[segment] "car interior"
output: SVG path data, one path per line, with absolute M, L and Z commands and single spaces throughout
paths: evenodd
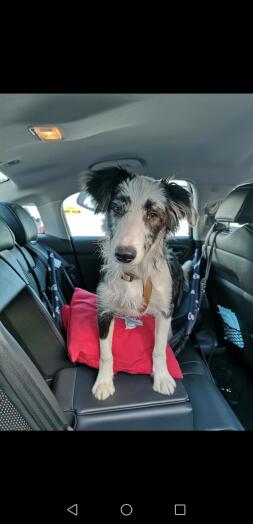
M 253 429 L 253 382 L 252 378 L 253 360 L 253 284 L 250 279 L 253 268 L 253 94 L 20 94 L 0 94 L 0 431 L 245 431 Z M 212 259 L 205 296 L 192 332 L 177 357 L 183 375 L 172 396 L 162 395 L 153 390 L 151 376 L 119 373 L 115 376 L 116 393 L 104 401 L 96 400 L 91 391 L 98 371 L 94 368 L 71 361 L 68 355 L 68 339 L 48 297 L 48 283 L 50 279 L 50 253 L 54 254 L 62 270 L 59 280 L 59 308 L 70 302 L 74 286 L 96 294 L 102 262 L 97 243 L 104 237 L 101 225 L 103 217 L 95 214 L 89 196 L 80 189 L 80 172 L 118 164 L 140 174 L 158 179 L 170 176 L 190 191 L 200 218 L 195 227 L 190 229 L 184 220 L 177 234 L 167 242 L 182 264 L 193 259 L 196 248 L 201 250 L 205 261 Z

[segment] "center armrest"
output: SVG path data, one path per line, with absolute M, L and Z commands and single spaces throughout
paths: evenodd
M 153 391 L 152 387 L 153 381 L 152 377 L 145 375 L 132 375 L 124 373 L 119 373 L 114 377 L 115 391 L 114 395 L 103 401 L 96 400 L 91 391 L 97 375 L 97 371 L 84 365 L 79 365 L 74 368 L 63 369 L 58 372 L 55 378 L 53 389 L 58 401 L 65 412 L 75 412 L 77 419 L 77 429 L 159 429 L 176 430 L 181 429 L 192 430 L 192 407 L 182 381 L 176 380 L 177 386 L 172 396 L 162 395 Z

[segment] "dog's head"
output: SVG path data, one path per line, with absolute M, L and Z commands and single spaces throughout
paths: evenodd
M 136 175 L 120 167 L 112 167 L 88 173 L 81 177 L 82 189 L 86 190 L 92 197 L 95 203 L 95 213 L 105 213 L 105 231 L 110 240 L 111 254 L 120 264 L 140 264 L 145 255 L 153 249 L 159 239 L 169 232 L 175 233 L 178 228 L 181 219 L 186 218 L 192 227 L 196 224 L 198 215 L 192 204 L 191 194 L 182 187 L 175 183 L 155 179 L 141 175 Z

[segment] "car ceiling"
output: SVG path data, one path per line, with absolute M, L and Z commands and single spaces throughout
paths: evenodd
M 93 163 L 128 158 L 141 158 L 145 163 L 145 171 L 149 176 L 160 177 L 174 173 L 176 178 L 192 180 L 200 187 L 219 187 L 228 188 L 252 179 L 253 157 L 253 94 L 0 94 L 0 170 L 11 179 L 0 185 L 1 201 L 36 197 L 41 203 L 61 199 L 78 190 L 78 176 L 80 172 L 89 168 Z M 59 126 L 65 138 L 59 142 L 41 142 L 29 132 L 28 128 L 35 125 Z M 17 164 L 7 165 L 14 160 L 20 160 Z

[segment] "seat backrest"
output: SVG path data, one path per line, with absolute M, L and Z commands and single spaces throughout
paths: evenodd
M 49 255 L 52 250 L 38 244 L 38 235 L 36 223 L 30 215 L 22 206 L 15 204 L 0 202 L 0 218 L 7 224 L 14 234 L 16 241 L 11 253 L 16 257 L 19 264 L 26 275 L 31 286 L 45 304 L 49 312 L 53 314 L 54 305 L 54 301 L 52 296 L 50 278 L 51 274 L 49 268 Z M 57 298 L 60 308 L 65 304 L 69 302 L 73 291 L 73 284 L 64 270 L 62 272 L 58 267 L 57 272 Z M 61 265 L 66 267 L 67 263 L 58 253 L 54 254 Z
M 12 254 L 15 239 L 13 234 L 5 222 L 0 219 L 0 320 L 24 350 L 29 356 L 41 373 L 48 381 L 52 380 L 55 373 L 60 369 L 72 365 L 68 358 L 65 340 L 56 326 L 45 306 L 36 294 L 30 284 L 24 272 L 22 275 L 22 270 L 16 259 Z
M 253 273 L 253 182 L 235 188 L 222 202 L 215 216 L 215 221 L 226 225 L 225 229 L 218 234 L 215 241 L 215 245 L 212 257 L 212 265 L 207 288 L 208 297 L 211 305 L 216 314 L 216 319 L 220 342 L 231 347 L 246 360 L 248 364 L 253 365 L 253 348 L 252 344 L 253 336 L 253 281 L 252 277 Z M 215 232 L 209 236 L 207 251 L 209 253 Z
M 12 430 L 20 431 L 43 430 L 66 430 L 70 429 L 69 422 L 61 409 L 52 392 L 43 378 L 29 358 L 0 321 L 0 431 L 8 431 Z

